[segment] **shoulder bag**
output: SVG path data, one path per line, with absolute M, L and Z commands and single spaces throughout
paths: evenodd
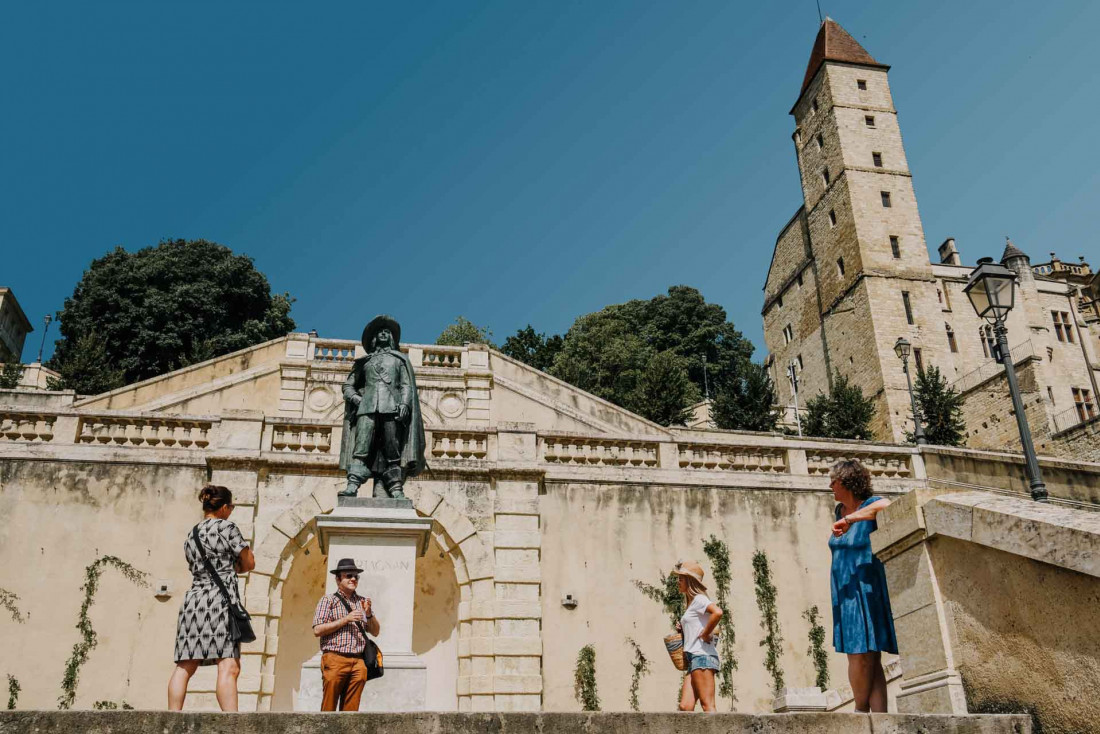
M 363 653 L 363 658 L 367 668 L 367 681 L 384 676 L 383 656 L 381 650 L 374 641 L 370 639 L 365 623 L 358 623 L 366 641 Z M 347 600 L 339 593 L 333 594 L 343 605 L 349 614 L 353 611 Z
M 226 602 L 228 613 L 228 627 L 230 640 L 249 644 L 257 639 L 253 630 L 248 612 L 240 604 L 234 603 L 228 589 L 210 561 L 200 540 L 198 530 L 198 524 L 192 529 L 192 535 L 206 569 L 213 579 Z

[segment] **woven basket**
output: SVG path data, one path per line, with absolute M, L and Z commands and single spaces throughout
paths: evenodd
M 683 637 L 681 633 L 677 632 L 666 636 L 664 639 L 665 646 L 671 660 L 677 670 L 682 671 L 685 669 L 685 664 L 683 648 Z

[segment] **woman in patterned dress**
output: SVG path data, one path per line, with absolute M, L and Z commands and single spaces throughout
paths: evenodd
M 193 584 L 184 597 L 178 618 L 175 657 L 176 666 L 168 685 L 169 710 L 182 711 L 189 681 L 200 665 L 217 665 L 216 697 L 222 711 L 237 711 L 237 678 L 239 674 L 240 643 L 229 638 L 229 610 L 222 593 L 208 572 L 194 541 L 193 535 L 189 530 L 185 543 L 185 556 L 193 577 Z M 236 573 L 246 573 L 254 568 L 255 562 L 252 552 L 237 526 L 228 519 L 234 507 L 230 490 L 220 486 L 208 485 L 199 492 L 205 518 L 198 524 L 198 536 L 208 558 L 236 603 L 240 601 Z
M 847 654 L 849 681 L 853 691 L 856 712 L 887 712 L 887 683 L 881 661 L 882 652 L 897 654 L 898 650 L 884 566 L 871 552 L 870 534 L 877 528 L 875 516 L 891 502 L 887 499 L 872 495 L 870 473 L 859 461 L 842 459 L 830 471 L 831 486 L 837 503 L 829 546 L 832 553 L 831 584 L 835 650 Z

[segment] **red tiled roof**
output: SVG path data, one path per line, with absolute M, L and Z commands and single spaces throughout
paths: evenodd
M 800 93 L 804 93 L 823 62 L 827 60 L 890 68 L 886 65 L 878 62 L 848 33 L 838 24 L 830 18 L 826 18 L 821 26 L 813 47 Z

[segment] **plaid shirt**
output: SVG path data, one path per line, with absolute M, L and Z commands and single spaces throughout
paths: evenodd
M 321 637 L 320 648 L 322 652 L 337 652 L 352 655 L 362 654 L 366 646 L 366 637 L 363 629 L 366 624 L 365 620 L 361 623 L 350 622 L 332 633 Z M 349 612 L 342 602 L 336 598 L 336 593 L 323 596 L 317 607 L 313 621 L 313 626 L 333 622 L 345 617 Z M 362 609 L 361 604 L 366 599 L 354 593 L 348 601 L 352 609 Z

